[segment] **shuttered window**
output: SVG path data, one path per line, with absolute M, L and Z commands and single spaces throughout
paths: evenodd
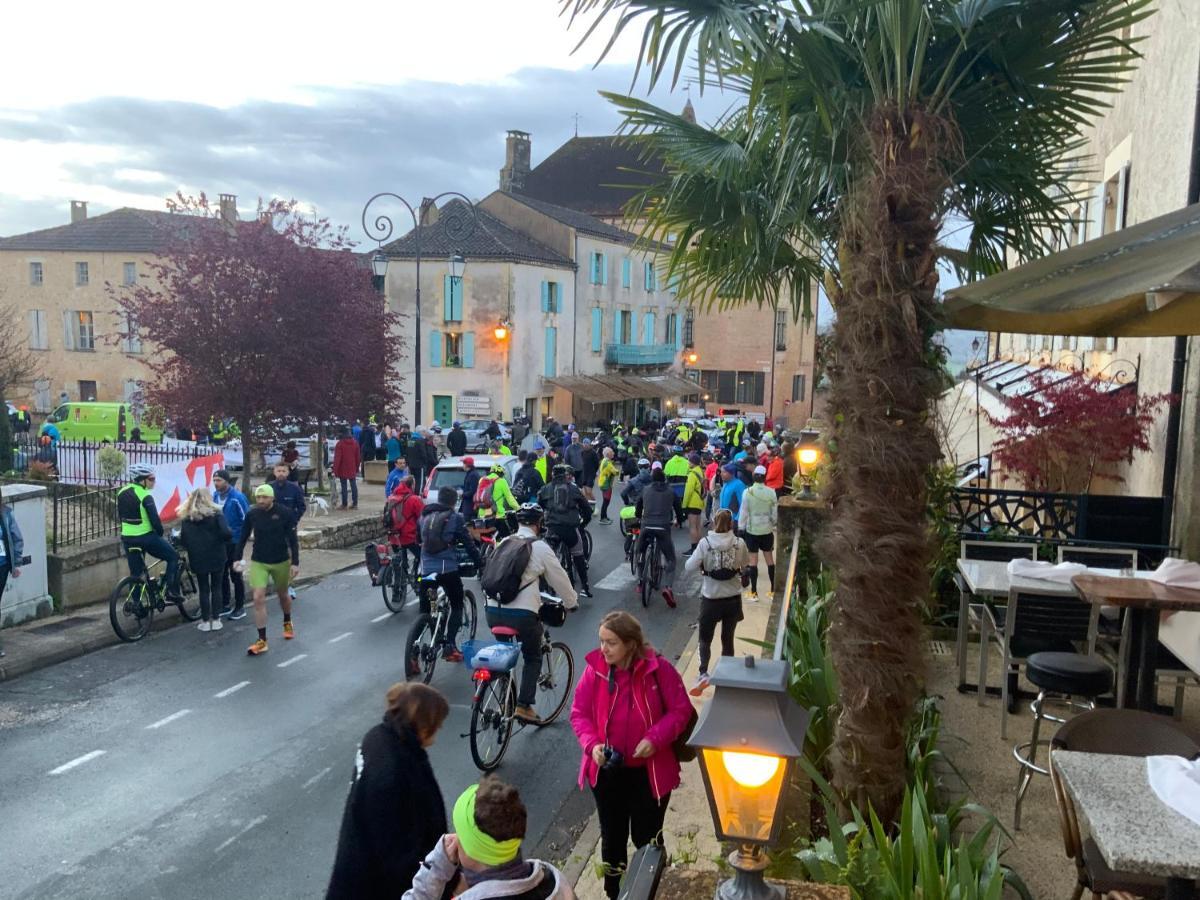
M 601 352 L 603 344 L 603 310 L 599 307 L 594 307 L 591 312 L 591 348 L 593 352 Z

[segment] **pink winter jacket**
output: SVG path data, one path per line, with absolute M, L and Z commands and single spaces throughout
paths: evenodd
M 692 706 L 680 675 L 669 662 L 647 647 L 648 655 L 635 663 L 631 675 L 638 726 L 644 730 L 642 736 L 653 744 L 657 752 L 645 762 L 654 799 L 661 799 L 680 784 L 680 768 L 671 744 L 687 725 L 692 711 Z M 598 647 L 587 654 L 584 672 L 576 688 L 571 714 L 571 723 L 583 750 L 578 781 L 580 787 L 596 785 L 599 769 L 592 757 L 593 747 L 604 744 L 610 710 L 626 708 L 616 703 L 608 688 L 608 666 Z

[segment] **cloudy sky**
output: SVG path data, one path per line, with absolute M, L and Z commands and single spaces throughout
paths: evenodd
M 586 29 L 560 15 L 559 0 L 404 0 L 358 3 L 342 8 L 308 0 L 213 0 L 199 7 L 135 0 L 106 3 L 55 3 L 52 32 L 47 31 L 46 7 L 25 4 L 6 10 L 6 34 L 32 38 L 6 41 L 0 71 L 0 236 L 67 223 L 71 199 L 87 200 L 91 215 L 128 205 L 159 210 L 175 191 L 237 194 L 243 215 L 253 211 L 258 197 L 295 198 L 338 223 L 349 224 L 361 240 L 361 205 L 374 193 L 390 189 L 412 200 L 449 189 L 480 197 L 496 187 L 507 128 L 532 132 L 535 165 L 573 134 L 577 114 L 580 134 L 613 133 L 619 119 L 596 91 L 629 89 L 638 48 L 633 35 L 617 45 L 603 67 L 592 68 L 603 45 L 597 37 L 573 54 Z M 726 106 L 720 95 L 691 93 L 702 119 L 715 118 Z M 654 94 L 663 105 L 683 107 L 681 90 Z

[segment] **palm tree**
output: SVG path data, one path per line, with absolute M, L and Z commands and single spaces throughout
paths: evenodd
M 905 783 L 905 726 L 925 680 L 920 605 L 928 594 L 930 545 L 925 518 L 926 473 L 940 456 L 930 417 L 939 382 L 938 262 L 947 259 L 968 279 L 1048 251 L 1069 221 L 1083 130 L 1107 105 L 1104 96 L 1120 90 L 1138 58 L 1128 29 L 1151 13 L 1149 0 L 562 0 L 574 15 L 593 19 L 584 41 L 609 20 L 613 31 L 601 59 L 622 32 L 643 23 L 640 63 L 651 85 L 687 72 L 702 88 L 715 82 L 738 101 L 713 127 L 703 127 L 632 96 L 607 95 L 623 112 L 625 129 L 665 163 L 668 178 L 639 197 L 630 213 L 645 219 L 647 234 L 677 234 L 668 266 L 681 295 L 700 305 L 726 307 L 788 298 L 796 315 L 810 313 L 814 282 L 823 285 L 836 312 L 831 375 L 831 519 L 820 550 L 838 578 L 829 638 L 842 694 L 833 767 L 835 782 L 849 802 L 872 805 L 886 822 L 897 811 Z

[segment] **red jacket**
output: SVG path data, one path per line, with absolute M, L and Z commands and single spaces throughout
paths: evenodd
M 784 465 L 781 457 L 772 457 L 766 465 L 767 471 L 764 484 L 769 488 L 778 489 L 784 487 Z
M 356 478 L 359 472 L 361 461 L 361 452 L 358 443 L 351 437 L 343 437 L 338 440 L 335 446 L 332 464 L 332 470 L 334 477 L 348 479 Z
M 648 656 L 637 661 L 630 672 L 618 672 L 616 693 L 610 692 L 608 666 L 600 650 L 596 649 L 587 654 L 584 672 L 576 688 L 571 714 L 571 723 L 583 750 L 578 781 L 579 787 L 596 785 L 599 770 L 592 756 L 593 748 L 608 741 L 625 754 L 626 765 L 642 763 L 632 759 L 633 749 L 643 737 L 655 746 L 656 753 L 644 762 L 655 799 L 661 799 L 680 784 L 680 767 L 671 744 L 687 725 L 692 707 L 681 677 L 672 665 L 648 647 Z M 631 687 L 633 702 L 621 702 L 627 699 Z
M 386 506 L 384 515 L 385 527 L 388 532 L 390 542 L 399 546 L 410 546 L 419 543 L 419 521 L 425 503 L 406 484 L 401 483 L 394 490 Z M 396 530 L 394 518 L 400 520 L 400 528 Z M 393 510 L 397 510 L 394 517 Z

